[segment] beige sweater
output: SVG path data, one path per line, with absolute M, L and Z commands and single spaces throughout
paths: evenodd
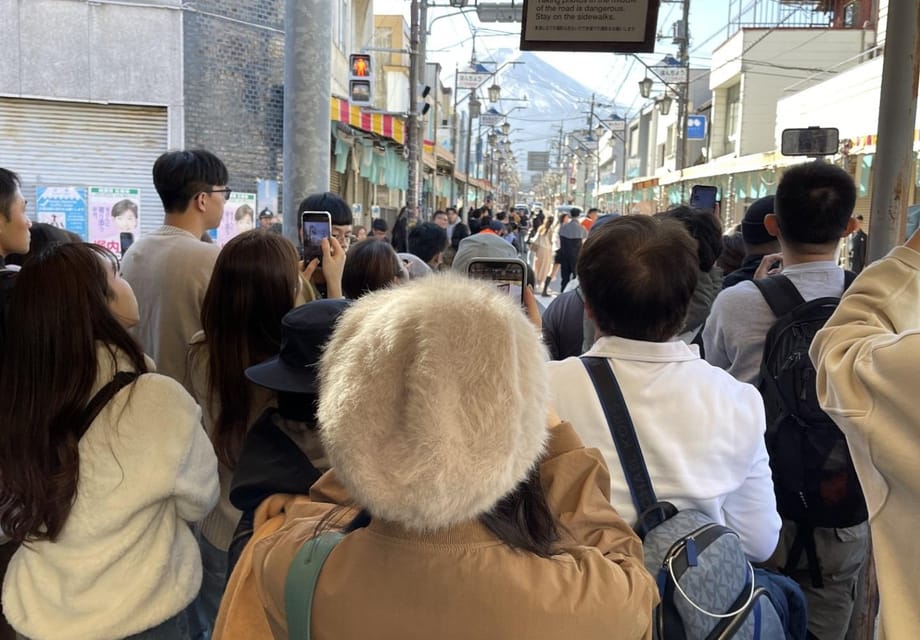
M 208 434 L 213 438 L 214 427 L 220 408 L 217 399 L 212 397 L 209 392 L 209 376 L 204 332 L 200 331 L 192 338 L 188 356 L 188 389 L 202 409 L 203 423 Z M 220 497 L 217 505 L 211 513 L 200 522 L 201 534 L 214 546 L 224 551 L 228 550 L 233 534 L 242 514 L 229 502 L 229 494 L 233 470 L 219 462 Z M 276 403 L 275 392 L 251 383 L 239 391 L 252 393 L 252 405 L 247 423 L 250 427 L 265 410 Z
M 124 278 L 131 284 L 138 301 L 140 318 L 135 334 L 145 352 L 153 358 L 159 372 L 185 384 L 187 351 L 189 339 L 201 329 L 200 316 L 203 301 L 220 248 L 216 245 L 202 242 L 191 233 L 169 225 L 163 225 L 155 231 L 145 235 L 132 245 L 125 255 L 121 267 Z
M 897 247 L 885 258 L 869 266 L 849 288 L 831 319 L 815 338 L 810 353 L 818 369 L 817 387 L 821 405 L 845 433 L 869 508 L 873 547 L 881 598 L 880 638 L 888 640 L 914 639 L 920 634 L 920 609 L 916 592 L 920 566 L 920 551 L 915 542 L 920 525 L 920 509 L 916 506 L 920 491 L 920 400 L 917 383 L 920 358 L 920 254 L 906 247 Z

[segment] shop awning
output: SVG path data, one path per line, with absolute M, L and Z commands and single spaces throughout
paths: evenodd
M 350 104 L 346 99 L 331 97 L 331 121 L 336 122 L 342 122 L 352 127 L 388 138 L 400 144 L 405 144 L 405 125 L 402 119 L 397 116 L 363 110 L 358 106 Z

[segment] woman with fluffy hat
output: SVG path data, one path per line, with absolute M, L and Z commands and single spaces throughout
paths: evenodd
M 318 415 L 321 441 L 334 468 L 313 485 L 309 497 L 276 495 L 262 503 L 257 514 L 257 530 L 237 565 L 222 603 L 214 638 L 288 638 L 288 615 L 302 607 L 312 612 L 311 635 L 317 640 L 365 637 L 463 639 L 651 638 L 651 612 L 657 601 L 656 585 L 644 568 L 640 541 L 609 504 L 609 475 L 597 451 L 584 448 L 572 428 L 549 411 L 544 351 L 537 332 L 517 305 L 485 284 L 450 275 L 440 275 L 362 297 L 344 313 L 322 358 Z M 285 607 L 285 582 L 293 560 L 303 546 L 331 527 L 346 532 L 325 561 L 312 599 Z M 482 327 L 502 328 L 499 340 L 493 330 L 486 339 Z

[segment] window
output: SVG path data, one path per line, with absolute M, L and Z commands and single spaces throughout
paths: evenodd
M 639 129 L 638 125 L 630 128 L 629 135 L 629 156 L 634 157 L 638 155 L 639 137 Z
M 854 1 L 844 6 L 843 13 L 843 27 L 856 27 L 859 16 L 859 2 Z
M 663 167 L 665 162 L 665 152 L 666 144 L 659 144 L 657 150 L 657 161 L 656 168 Z
M 340 0 L 335 6 L 335 17 L 334 15 L 335 27 L 333 30 L 333 40 L 336 47 L 341 51 L 346 52 L 350 50 L 349 35 L 351 23 L 350 0 Z
M 665 155 L 669 158 L 674 156 L 675 141 L 676 135 L 676 125 L 668 125 L 665 146 Z
M 724 135 L 725 152 L 730 153 L 736 151 L 737 132 L 739 127 L 741 86 L 740 82 L 726 89 L 726 113 Z

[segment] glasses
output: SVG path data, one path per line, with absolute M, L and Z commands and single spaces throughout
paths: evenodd
M 213 194 L 216 193 L 221 193 L 225 194 L 225 199 L 229 200 L 230 196 L 233 190 L 229 188 L 223 188 L 221 189 L 208 189 L 203 191 L 203 193 Z

